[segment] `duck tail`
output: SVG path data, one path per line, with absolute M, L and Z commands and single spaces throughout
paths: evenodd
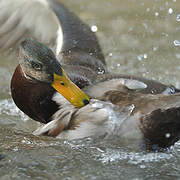
M 172 145 L 180 139 L 180 106 L 176 107 L 171 107 L 167 109 L 157 109 L 148 114 L 147 114 L 140 119 L 140 128 L 144 135 L 145 139 L 145 145 L 146 143 L 149 149 L 150 146 L 150 149 L 157 148 L 164 148 L 168 147 Z

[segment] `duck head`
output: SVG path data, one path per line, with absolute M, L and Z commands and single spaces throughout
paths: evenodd
M 42 44 L 34 40 L 30 39 L 26 39 L 21 43 L 19 57 L 20 61 L 20 65 L 17 67 L 15 72 L 11 81 L 11 88 L 12 96 L 17 106 L 24 112 L 32 118 L 39 121 L 44 122 L 56 111 L 57 107 L 51 99 L 55 91 L 57 91 L 69 101 L 73 105 L 78 108 L 83 106 L 89 103 L 89 97 L 70 80 L 67 76 L 65 72 L 60 64 L 57 60 L 54 54 L 49 48 Z M 52 107 L 52 111 L 43 117 L 47 112 L 50 108 L 48 107 Z M 41 112 L 42 116 L 37 117 L 39 113 L 36 111 L 45 111 L 45 112 Z M 46 120 L 41 120 L 45 118 Z
M 46 46 L 36 41 L 31 39 L 27 39 L 21 43 L 20 50 L 20 63 L 24 73 L 26 77 L 33 81 L 33 80 L 38 81 L 40 81 L 48 84 L 51 86 L 62 95 L 73 105 L 78 108 L 83 106 L 89 103 L 89 97 L 72 82 L 67 76 L 65 72 L 59 62 L 57 61 L 55 56 L 53 52 Z

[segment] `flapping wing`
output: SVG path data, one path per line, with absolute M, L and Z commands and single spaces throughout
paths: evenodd
M 60 33 L 58 32 L 62 32 L 59 25 L 59 22 L 56 16 L 49 6 L 46 0 L 38 0 L 40 1 L 34 0 L 0 0 L 0 50 L 2 51 L 12 47 L 18 47 L 19 43 L 23 38 L 27 37 L 31 37 L 35 39 L 44 43 L 53 48 L 56 47 L 56 43 L 57 37 Z

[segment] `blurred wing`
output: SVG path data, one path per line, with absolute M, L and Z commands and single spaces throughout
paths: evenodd
M 46 0 L 0 0 L 0 50 L 2 51 L 12 47 L 17 47 L 19 43 L 23 38 L 27 37 L 31 37 L 46 44 L 51 47 L 55 51 L 57 51 L 56 46 L 57 48 L 57 38 L 62 39 L 62 32 L 60 28 L 59 22 L 56 16 L 49 6 Z M 60 49 L 62 45 L 62 40 L 61 43 L 58 47 Z
M 52 0 L 48 0 L 49 3 L 54 12 L 55 12 L 61 23 L 64 37 L 64 41 L 63 45 L 62 50 L 64 53 L 68 53 L 68 51 L 73 51 L 78 52 L 76 51 L 84 52 L 93 56 L 104 64 L 105 64 L 104 56 L 103 54 L 97 38 L 94 32 L 92 32 L 90 28 L 86 23 L 82 22 L 80 18 L 78 17 L 68 9 L 58 2 L 58 3 Z
M 89 26 L 83 23 L 77 16 L 72 13 L 65 7 L 63 5 L 52 0 L 0 0 L 0 52 L 7 50 L 11 48 L 16 52 L 20 42 L 26 37 L 30 37 L 35 39 L 45 44 L 53 50 L 56 55 L 59 55 L 58 59 L 61 60 L 61 64 L 76 64 L 84 66 L 89 67 L 100 73 L 105 71 L 105 60 L 99 44 L 97 39 L 94 33 L 90 30 Z

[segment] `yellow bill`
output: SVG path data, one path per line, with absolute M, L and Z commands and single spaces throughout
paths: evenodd
M 54 82 L 52 83 L 52 87 L 55 89 L 63 96 L 73 105 L 78 108 L 84 106 L 89 103 L 89 97 L 77 86 L 68 78 L 64 70 L 63 71 L 62 76 L 55 74 L 54 75 Z

